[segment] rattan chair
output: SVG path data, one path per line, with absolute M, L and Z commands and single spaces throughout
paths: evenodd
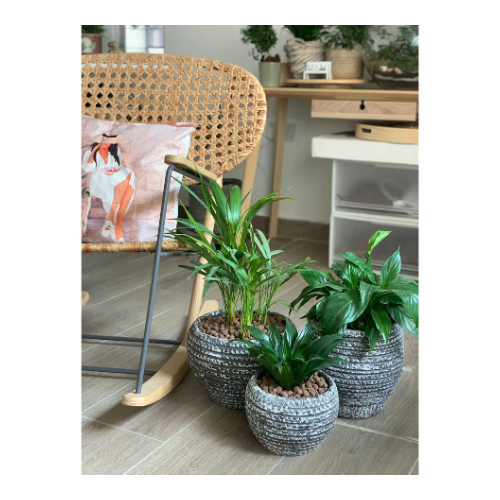
M 192 136 L 188 159 L 178 156 L 165 156 L 167 172 L 157 241 L 136 243 L 82 244 L 82 252 L 155 252 L 151 288 L 139 369 L 84 366 L 83 370 L 137 374 L 136 391 L 123 395 L 122 404 L 130 406 L 143 406 L 153 403 L 168 394 L 182 379 L 189 370 L 186 345 L 189 328 L 193 321 L 203 313 L 219 309 L 216 301 L 206 301 L 202 308 L 203 277 L 196 274 L 182 342 L 159 340 L 150 340 L 157 343 L 178 344 L 178 349 L 156 374 L 145 370 L 160 258 L 168 252 L 185 252 L 191 250 L 177 242 L 162 239 L 170 177 L 173 170 L 182 173 L 186 184 L 196 183 L 198 167 L 205 179 L 212 178 L 222 185 L 222 175 L 246 160 L 242 185 L 243 195 L 251 191 L 255 177 L 260 139 L 264 129 L 266 117 L 266 99 L 261 85 L 252 74 L 238 66 L 213 60 L 189 57 L 157 54 L 120 54 L 84 54 L 82 64 L 82 113 L 99 119 L 122 122 L 145 123 L 189 122 L 199 124 Z M 82 338 L 118 341 L 131 341 L 126 337 L 82 334 Z M 213 218 L 207 213 L 204 224 L 212 230 L 214 223 Z M 248 195 L 243 208 L 248 208 L 251 199 Z M 143 384 L 143 375 L 153 375 Z

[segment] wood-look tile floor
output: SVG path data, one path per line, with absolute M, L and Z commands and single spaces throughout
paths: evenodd
M 302 457 L 284 458 L 268 452 L 255 439 L 248 425 L 244 411 L 230 410 L 215 404 L 201 387 L 191 371 L 169 395 L 151 406 L 139 408 L 121 406 L 121 397 L 135 387 L 135 376 L 82 372 L 82 473 L 88 475 L 140 474 L 275 474 L 383 475 L 387 474 L 418 475 L 418 341 L 406 334 L 404 370 L 397 389 L 382 412 L 367 420 L 339 420 L 327 440 L 315 451 Z M 83 256 L 83 289 L 89 292 L 90 300 L 82 312 L 82 329 L 83 333 L 142 337 L 143 333 L 152 269 L 153 256 L 149 254 L 125 254 L 87 254 Z M 162 260 L 160 271 L 152 331 L 152 338 L 180 339 L 189 304 L 192 282 L 187 271 L 176 266 L 189 261 L 190 257 L 170 257 Z M 82 344 L 82 364 L 134 368 L 139 365 L 140 345 L 84 340 Z M 326 244 L 278 239 L 273 240 L 273 249 L 284 247 L 283 260 L 294 263 L 309 256 L 317 261 L 313 265 L 318 268 L 326 268 L 328 248 Z M 176 348 L 156 345 L 150 345 L 146 369 L 155 370 L 163 365 Z M 297 296 L 304 282 L 297 275 L 280 290 L 278 299 L 290 301 Z M 303 327 L 302 313 L 291 315 L 298 327 Z M 218 289 L 212 288 L 206 298 L 219 299 Z

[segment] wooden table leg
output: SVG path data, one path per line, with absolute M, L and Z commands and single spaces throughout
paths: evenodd
M 255 148 L 245 161 L 243 178 L 242 183 L 242 199 L 249 191 L 253 190 L 259 154 L 260 146 L 260 140 Z M 250 206 L 252 194 L 250 194 L 242 205 L 242 213 L 246 211 Z
M 281 191 L 281 182 L 285 140 L 288 102 L 288 98 L 277 98 L 277 112 L 275 138 L 274 168 L 273 179 L 273 191 Z M 271 203 L 271 212 L 269 226 L 269 238 L 273 238 L 277 236 L 277 232 L 279 208 L 279 202 Z

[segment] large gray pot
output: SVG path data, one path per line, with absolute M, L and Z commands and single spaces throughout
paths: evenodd
M 224 313 L 224 309 L 203 315 L 195 320 L 189 331 L 187 348 L 189 362 L 194 373 L 203 388 L 207 390 L 211 398 L 219 404 L 232 409 L 245 409 L 245 390 L 248 382 L 252 375 L 262 367 L 251 358 L 248 350 L 248 346 L 244 343 L 217 338 L 200 331 L 199 324 L 210 316 L 218 316 Z M 276 313 L 270 312 L 268 316 L 283 316 Z
M 395 390 L 402 372 L 404 357 L 404 334 L 402 328 L 396 324 L 392 327 L 387 345 L 381 336 L 374 350 L 369 355 L 369 348 L 364 331 L 356 330 L 346 330 L 344 337 L 346 339 L 330 355 L 343 358 L 345 362 L 325 370 L 333 377 L 338 389 L 340 401 L 339 418 L 361 419 L 373 416 L 382 410 Z
M 306 398 L 285 398 L 264 392 L 257 384 L 258 377 L 264 375 L 263 371 L 253 375 L 248 383 L 246 391 L 246 413 L 252 431 L 260 444 L 270 451 L 279 455 L 288 456 L 294 456 L 303 455 L 312 451 L 320 445 L 327 437 L 336 423 L 339 405 L 339 398 L 334 379 L 324 372 L 319 372 L 327 381 L 329 388 L 325 393 L 316 397 Z

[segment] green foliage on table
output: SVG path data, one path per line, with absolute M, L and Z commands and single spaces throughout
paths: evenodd
M 256 60 L 264 60 L 266 55 L 269 55 L 270 50 L 277 44 L 277 35 L 272 25 L 251 25 L 241 30 L 243 44 L 252 44 L 253 46 L 250 55 Z
M 82 25 L 82 34 L 103 34 L 105 31 L 105 26 L 103 25 Z
M 280 386 L 287 390 L 292 390 L 294 386 L 299 386 L 306 381 L 316 372 L 339 364 L 343 359 L 336 357 L 329 357 L 330 353 L 343 341 L 342 335 L 329 335 L 313 338 L 316 331 L 310 322 L 298 333 L 293 323 L 287 321 L 285 331 L 281 336 L 273 322 L 270 323 L 268 335 L 257 328 L 247 327 L 256 341 L 241 340 L 249 345 L 249 351 L 254 360 L 264 366 Z
M 242 199 L 239 186 L 233 186 L 227 197 L 221 187 L 214 181 L 210 179 L 210 190 L 201 182 L 203 194 L 202 198 L 183 183 L 184 188 L 190 192 L 214 218 L 220 234 L 210 231 L 205 225 L 195 221 L 186 208 L 187 219 L 177 218 L 179 229 L 187 229 L 191 231 L 186 234 L 172 230 L 167 230 L 168 234 L 178 241 L 193 247 L 207 262 L 191 261 L 189 265 L 178 266 L 205 276 L 206 281 L 205 294 L 213 282 L 219 287 L 228 324 L 232 325 L 236 317 L 236 309 L 241 306 L 241 325 L 252 325 L 255 310 L 259 324 L 265 324 L 271 306 L 282 301 L 273 301 L 280 287 L 306 266 L 310 259 L 294 265 L 276 262 L 273 258 L 283 250 L 271 251 L 268 241 L 262 232 L 253 228 L 251 221 L 260 209 L 274 202 L 292 198 L 283 197 L 277 192 L 271 193 L 250 206 L 246 212 L 242 213 L 242 204 L 246 197 Z M 212 236 L 212 241 L 208 243 L 207 236 Z
M 284 25 L 284 28 L 288 30 L 295 38 L 301 39 L 305 41 L 313 41 L 320 40 L 327 32 L 327 25 Z
M 325 35 L 324 39 L 325 43 L 328 47 L 340 49 L 351 49 L 360 48 L 363 42 L 366 25 L 335 25 L 337 26 L 332 26 L 333 30 Z
M 419 61 L 419 54 L 418 45 L 413 44 L 414 38 L 418 36 L 419 29 L 418 25 L 410 25 L 408 26 L 402 26 L 398 28 L 399 33 L 395 40 L 390 42 L 388 45 L 383 46 L 378 49 L 378 55 L 377 59 L 382 63 L 393 69 L 398 68 L 403 72 L 414 72 L 418 71 Z M 387 38 L 387 33 L 384 29 L 382 33 L 382 38 Z
M 290 305 L 300 308 L 312 299 L 318 300 L 304 317 L 317 322 L 319 328 L 324 335 L 335 334 L 344 334 L 346 328 L 364 330 L 372 351 L 381 335 L 387 343 L 393 322 L 398 324 L 411 335 L 418 337 L 418 292 L 418 286 L 415 281 L 399 276 L 401 269 L 401 261 L 399 249 L 387 259 L 380 272 L 380 276 L 376 275 L 372 269 L 371 256 L 373 249 L 390 234 L 390 231 L 377 231 L 368 241 L 368 249 L 364 261 L 351 252 L 342 253 L 345 261 L 332 264 L 333 271 L 342 281 L 335 279 L 329 272 L 306 269 L 300 271 L 308 285 Z

